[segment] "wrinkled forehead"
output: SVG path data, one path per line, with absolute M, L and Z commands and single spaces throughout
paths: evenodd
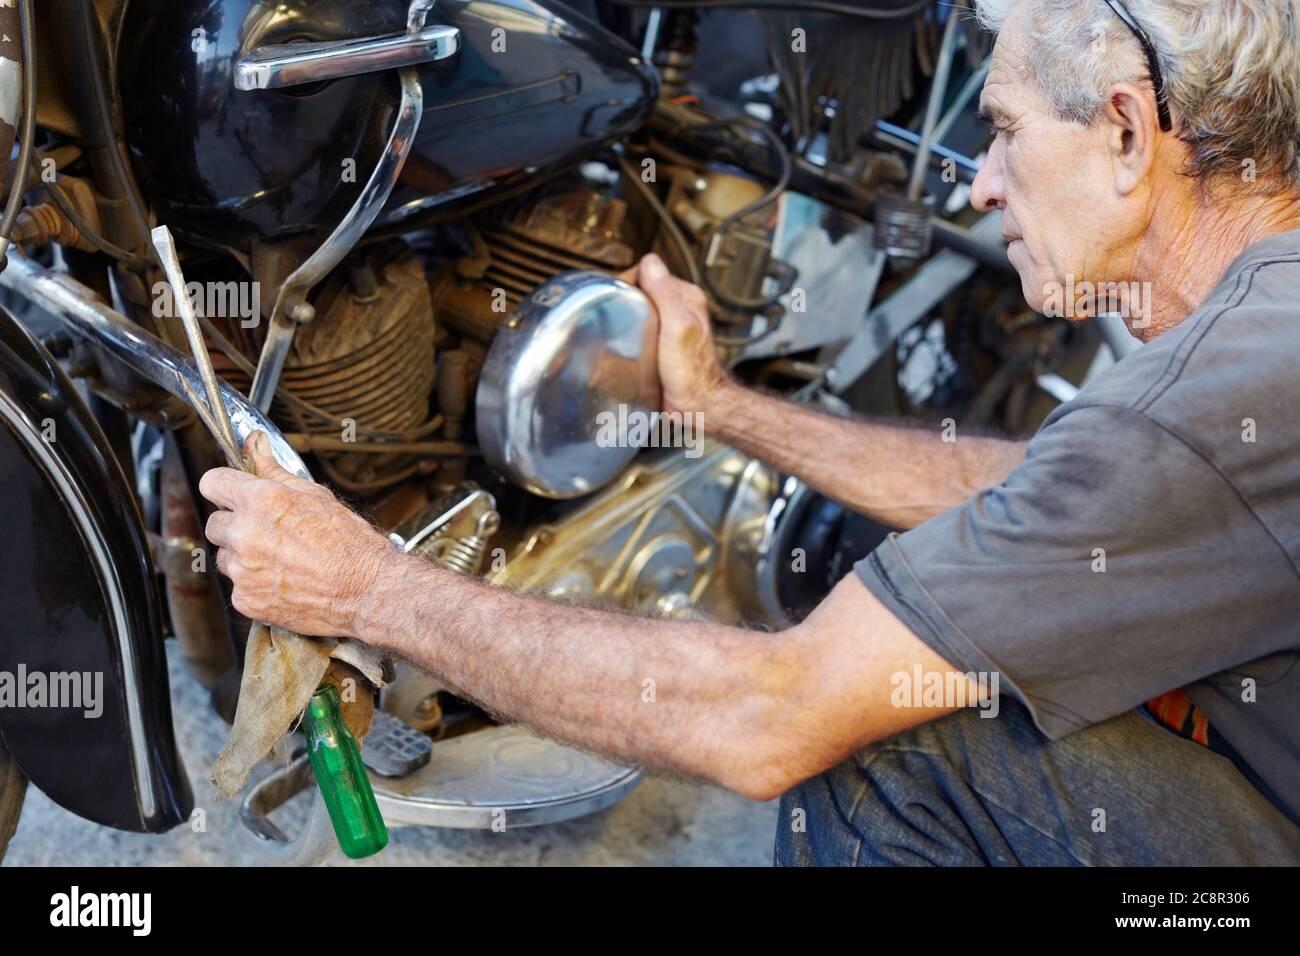
M 1020 2 L 1011 10 L 997 36 L 991 55 L 989 72 L 985 80 L 980 102 L 982 112 L 1016 111 L 1038 96 L 1037 85 L 1029 65 L 1029 36 L 1024 23 L 1026 3 Z

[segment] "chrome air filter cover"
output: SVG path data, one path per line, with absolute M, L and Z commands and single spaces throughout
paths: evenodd
M 527 490 L 547 498 L 565 499 L 587 494 L 615 478 L 636 454 L 638 447 L 629 441 L 628 421 L 645 421 L 660 408 L 660 385 L 657 370 L 658 319 L 651 302 L 639 289 L 600 271 L 573 271 L 558 276 L 535 289 L 504 322 L 492 341 L 478 384 L 476 406 L 478 440 L 487 463 Z

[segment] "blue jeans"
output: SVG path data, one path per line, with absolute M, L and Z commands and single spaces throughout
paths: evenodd
M 1231 865 L 1300 863 L 1300 829 L 1256 789 L 1229 759 L 1170 732 L 1136 710 L 1052 742 L 1040 734 L 1023 705 L 1003 695 L 997 718 L 982 718 L 976 709 L 960 711 L 867 748 L 834 768 L 793 788 L 782 799 L 775 845 L 776 865 Z

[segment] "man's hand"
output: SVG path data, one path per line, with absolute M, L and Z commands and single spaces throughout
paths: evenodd
M 660 257 L 652 253 L 645 256 L 637 266 L 622 277 L 639 285 L 655 305 L 659 320 L 658 363 L 665 410 L 671 412 L 709 412 L 719 394 L 731 383 L 718 361 L 711 332 L 705 293 L 699 287 L 671 276 Z
M 225 467 L 209 470 L 200 480 L 200 493 L 223 510 L 213 514 L 206 525 L 206 537 L 219 548 L 216 567 L 233 582 L 232 602 L 237 611 L 252 620 L 279 625 L 303 634 L 324 637 L 352 636 L 387 558 L 397 553 L 388 541 L 363 519 L 338 501 L 327 488 L 289 474 L 275 461 L 266 435 L 259 432 L 250 435 L 244 450 L 255 466 L 256 476 Z

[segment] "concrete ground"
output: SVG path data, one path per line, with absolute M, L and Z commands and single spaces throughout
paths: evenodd
M 776 803 L 755 804 L 715 788 L 662 779 L 648 779 L 616 806 L 585 818 L 556 825 L 499 832 L 421 828 L 394 828 L 388 848 L 376 856 L 353 865 L 336 850 L 331 865 L 409 866 L 414 865 L 516 866 L 545 865 L 770 865 L 777 810 Z M 160 836 L 125 833 L 79 819 L 30 786 L 20 823 L 3 862 L 3 866 L 256 865 L 260 863 L 241 836 L 234 803 L 218 800 L 205 775 L 226 736 L 226 726 L 209 707 L 206 690 L 188 673 L 173 642 L 168 642 L 174 720 L 181 752 L 194 789 L 196 805 L 206 810 L 205 833 L 184 825 Z

